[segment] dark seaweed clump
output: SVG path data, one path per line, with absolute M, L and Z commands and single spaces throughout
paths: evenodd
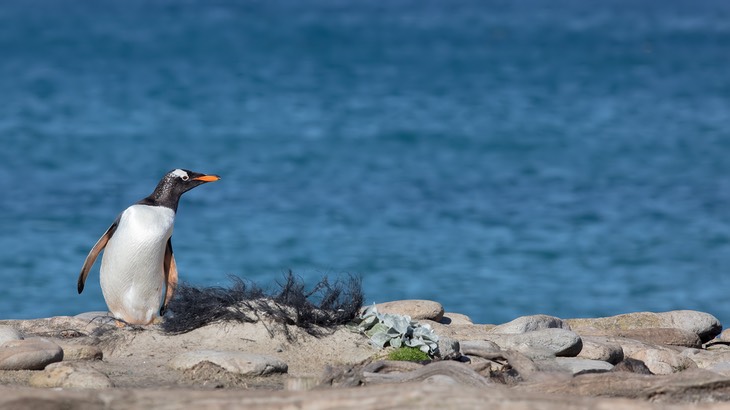
M 254 283 L 235 276 L 230 277 L 231 287 L 197 287 L 180 283 L 168 307 L 168 311 L 162 324 L 162 329 L 168 333 L 177 334 L 185 333 L 212 323 L 222 322 L 254 323 L 263 319 L 266 323 L 276 323 L 289 336 L 287 325 L 293 325 L 304 329 L 310 334 L 317 336 L 323 335 L 336 326 L 348 323 L 357 316 L 364 300 L 361 278 L 350 275 L 346 281 L 339 280 L 331 284 L 325 275 L 311 290 L 307 290 L 301 278 L 296 277 L 290 270 L 285 276 L 283 282 L 277 282 L 278 290 L 266 292 Z

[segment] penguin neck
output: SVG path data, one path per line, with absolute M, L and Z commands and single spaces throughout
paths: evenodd
M 166 207 L 171 209 L 176 213 L 180 197 L 179 193 L 173 191 L 171 183 L 167 180 L 163 179 L 154 190 L 152 194 L 138 202 L 138 204 L 145 205 Z

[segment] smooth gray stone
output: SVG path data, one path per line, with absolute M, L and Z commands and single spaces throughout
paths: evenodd
M 565 356 L 570 357 L 578 355 L 582 348 L 582 341 L 579 335 L 569 330 L 558 328 L 549 328 L 518 334 L 489 334 L 488 339 L 497 344 L 501 349 L 506 350 L 513 349 L 521 352 L 529 356 L 531 350 L 538 350 L 551 352 L 554 356 Z
M 58 362 L 63 359 L 63 351 L 61 347 L 43 338 L 33 338 L 35 339 L 13 340 L 9 341 L 0 346 L 0 370 L 41 370 L 51 363 Z

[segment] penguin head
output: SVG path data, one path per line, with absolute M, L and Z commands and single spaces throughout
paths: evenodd
M 171 190 L 179 196 L 191 189 L 208 182 L 213 182 L 218 180 L 221 178 L 216 175 L 210 175 L 198 173 L 183 169 L 174 169 L 167 173 L 160 182 L 161 183 L 165 182 L 169 185 Z
M 174 169 L 167 173 L 160 181 L 152 194 L 139 202 L 141 204 L 163 206 L 176 210 L 180 198 L 182 194 L 202 184 L 219 180 L 220 176 L 199 173 L 183 169 Z

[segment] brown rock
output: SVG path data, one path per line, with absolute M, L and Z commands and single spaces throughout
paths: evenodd
M 68 388 L 86 388 L 97 389 L 113 387 L 112 381 L 104 374 L 92 368 L 81 366 L 77 363 L 72 364 L 65 362 L 49 364 L 44 371 L 33 375 L 29 380 L 29 384 L 34 387 L 53 388 L 59 387 Z
M 400 300 L 398 301 L 386 302 L 375 305 L 379 313 L 387 313 L 405 315 L 410 316 L 412 320 L 421 320 L 426 319 L 438 322 L 444 317 L 444 308 L 440 303 L 427 300 Z
M 440 323 L 448 325 L 470 325 L 474 322 L 467 316 L 459 313 L 445 312 L 440 322 Z
M 99 347 L 91 345 L 85 345 L 73 344 L 61 341 L 58 344 L 62 347 L 64 354 L 63 361 L 84 360 L 101 360 L 103 357 L 103 352 Z
M 704 342 L 710 340 L 721 332 L 722 326 L 715 317 L 707 313 L 688 310 L 679 310 L 659 313 L 644 312 L 629 313 L 610 317 L 587 319 L 568 319 L 567 321 L 573 330 L 579 333 L 583 333 L 583 329 L 594 329 L 615 331 L 633 329 L 660 328 L 672 328 L 684 330 L 696 334 Z

